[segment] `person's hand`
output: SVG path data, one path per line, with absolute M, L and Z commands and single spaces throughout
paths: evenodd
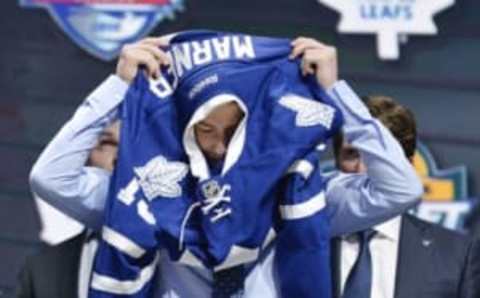
M 168 46 L 168 39 L 161 37 L 152 37 L 148 38 L 145 38 L 135 43 L 123 45 L 116 68 L 116 74 L 127 83 L 131 83 L 137 73 L 139 66 L 145 66 L 148 77 L 157 78 L 160 74 L 160 69 L 161 65 L 168 66 L 170 61 L 166 53 L 160 49 L 160 46 Z
M 318 82 L 323 88 L 327 89 L 331 88 L 338 79 L 338 70 L 337 51 L 335 47 L 324 44 L 312 38 L 298 37 L 291 43 L 292 47 L 292 51 L 289 58 L 293 59 L 302 56 L 301 65 L 301 70 L 303 75 L 312 74 L 316 76 Z

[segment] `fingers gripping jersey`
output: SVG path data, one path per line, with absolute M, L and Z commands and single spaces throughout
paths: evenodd
M 104 227 L 92 278 L 90 297 L 147 297 L 150 293 L 159 249 L 166 249 L 172 261 L 219 270 L 243 263 L 255 261 L 264 247 L 278 234 L 276 263 L 283 297 L 326 297 L 330 295 L 328 260 L 328 219 L 325 213 L 324 185 L 317 169 L 320 153 L 325 147 L 324 142 L 342 122 L 341 116 L 328 97 L 312 78 L 302 78 L 297 61 L 287 59 L 291 49 L 288 40 L 211 32 L 189 32 L 177 35 L 168 51 L 173 65 L 157 81 L 148 81 L 141 75 L 137 76 L 124 101 L 121 113 L 122 123 L 118 162 L 111 182 Z M 195 141 L 193 126 L 204 118 L 217 106 L 234 100 L 244 112 L 244 116 L 231 138 L 222 168 L 218 171 L 211 170 Z M 295 266 L 312 276 L 299 282 Z

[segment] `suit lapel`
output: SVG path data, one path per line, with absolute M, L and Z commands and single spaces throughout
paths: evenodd
M 341 290 L 341 258 L 340 260 L 341 254 L 341 242 L 340 238 L 333 238 L 331 241 L 331 257 L 332 279 L 332 287 L 333 293 L 332 298 L 340 298 Z
M 64 264 L 61 274 L 59 274 L 58 279 L 59 280 L 58 285 L 59 297 L 77 297 L 78 279 L 78 272 L 80 256 L 81 248 L 82 248 L 85 236 L 85 233 L 82 233 L 69 241 L 68 246 L 62 247 L 63 251 L 62 250 L 61 260 Z
M 421 288 L 425 286 L 425 278 L 428 274 L 427 270 L 429 262 L 431 262 L 434 243 L 427 225 L 423 225 L 409 215 L 404 215 L 402 219 L 399 248 L 398 252 L 397 267 L 394 296 L 396 298 L 408 298 L 415 297 Z
M 342 247 L 341 242 L 341 238 L 335 237 L 330 241 L 331 249 L 330 261 L 332 270 L 332 286 L 333 298 L 340 298 L 341 288 L 341 259 L 340 261 Z

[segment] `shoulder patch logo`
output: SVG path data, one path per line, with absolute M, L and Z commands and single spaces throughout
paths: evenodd
M 312 126 L 321 125 L 330 130 L 334 117 L 335 113 L 335 109 L 330 106 L 317 101 L 294 94 L 287 94 L 280 99 L 279 102 L 281 105 L 297 113 L 295 121 L 296 126 L 301 127 L 308 127 Z
M 150 160 L 145 166 L 134 168 L 134 171 L 137 176 L 139 184 L 148 200 L 151 201 L 158 196 L 170 198 L 178 197 L 182 195 L 182 190 L 179 184 L 181 180 L 185 177 L 188 172 L 188 166 L 186 163 L 175 161 L 169 161 L 164 157 L 160 155 Z

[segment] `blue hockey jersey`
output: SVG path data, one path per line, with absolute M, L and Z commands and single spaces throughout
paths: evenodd
M 325 210 L 324 185 L 317 169 L 319 156 L 325 141 L 341 125 L 341 115 L 313 77 L 302 78 L 298 60 L 288 60 L 291 49 L 289 40 L 214 32 L 194 31 L 180 34 L 174 38 L 168 51 L 173 63 L 158 80 L 147 80 L 140 73 L 128 92 L 121 110 L 122 125 L 118 161 L 111 182 L 101 243 L 95 261 L 90 297 L 148 297 L 152 290 L 152 281 L 159 249 L 166 249 L 172 261 L 219 270 L 244 263 L 255 261 L 264 247 L 277 235 L 276 262 L 282 297 L 330 297 L 329 248 L 329 225 Z M 226 158 L 220 171 L 212 171 L 196 142 L 193 127 L 217 106 L 235 101 L 245 114 L 229 142 Z

